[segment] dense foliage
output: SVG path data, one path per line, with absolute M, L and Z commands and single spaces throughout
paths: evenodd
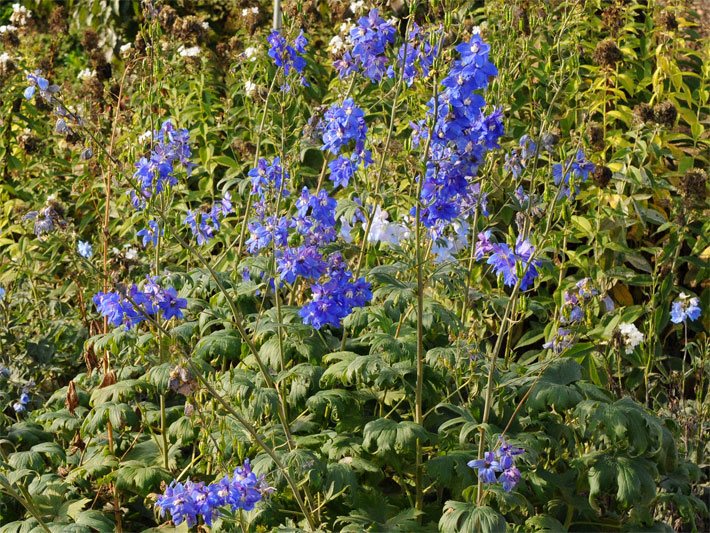
M 131 2 L 38 0 L 0 6 L 0 405 L 0 531 L 17 531 L 268 530 L 377 531 L 705 531 L 708 525 L 709 234 L 707 187 L 710 45 L 691 6 L 642 0 L 555 0 L 391 2 L 287 1 L 272 31 L 272 5 L 257 1 Z

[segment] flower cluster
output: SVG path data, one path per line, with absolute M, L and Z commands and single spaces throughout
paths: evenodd
M 32 12 L 25 7 L 18 3 L 14 3 L 12 6 L 12 12 L 9 19 L 10 23 L 19 27 L 26 26 L 29 22 L 32 17 Z
M 483 258 L 485 254 L 490 253 L 487 263 L 492 266 L 495 273 L 503 278 L 504 285 L 511 287 L 515 286 L 520 276 L 522 278 L 520 284 L 520 290 L 524 291 L 530 288 L 539 274 L 538 269 L 542 263 L 537 259 L 532 259 L 536 249 L 528 240 L 518 237 L 514 249 L 505 243 L 494 243 L 490 241 L 490 231 L 479 233 L 476 244 L 475 257 L 478 261 Z
M 431 34 L 423 33 L 417 22 L 412 22 L 407 37 L 407 41 L 400 46 L 397 57 L 399 65 L 403 69 L 402 74 L 402 79 L 406 82 L 408 86 L 412 85 L 418 73 L 425 78 L 428 76 L 434 60 L 438 53 L 438 46 L 431 44 Z M 390 66 L 387 71 L 388 77 L 394 78 L 396 74 L 394 66 Z
M 260 198 L 255 204 L 257 218 L 249 223 L 250 236 L 247 242 L 247 250 L 251 253 L 257 253 L 269 246 L 274 248 L 279 283 L 295 283 L 298 278 L 311 282 L 312 300 L 302 308 L 300 314 L 305 323 L 319 329 L 325 325 L 339 326 L 343 318 L 350 314 L 353 307 L 362 306 L 371 299 L 370 286 L 363 278 L 353 281 L 352 273 L 347 270 L 344 260 L 340 254 L 332 253 L 325 258 L 321 248 L 337 239 L 335 214 L 337 203 L 324 189 L 313 195 L 306 186 L 295 201 L 295 216 L 276 216 L 268 214 L 267 200 L 276 191 L 284 192 L 284 186 L 289 178 L 277 158 L 271 163 L 263 159 L 249 174 L 252 179 L 252 193 Z
M 573 332 L 568 328 L 564 328 L 560 327 L 550 340 L 543 345 L 543 348 L 553 350 L 554 353 L 559 354 L 571 346 L 575 343 L 575 338 Z
M 514 149 L 508 154 L 505 157 L 504 169 L 512 174 L 515 179 L 518 179 L 522 173 L 523 169 L 526 168 L 531 158 L 534 158 L 537 152 L 537 145 L 527 134 L 521 137 L 519 143 L 519 147 Z
M 284 73 L 288 76 L 293 71 L 301 75 L 306 66 L 306 61 L 303 56 L 306 52 L 306 47 L 309 43 L 301 30 L 291 46 L 279 30 L 275 30 L 270 33 L 267 39 L 269 46 L 268 55 L 273 59 L 276 66 L 284 69 Z M 305 76 L 301 76 L 301 85 L 308 86 Z
M 33 230 L 36 236 L 41 236 L 51 232 L 58 228 L 62 229 L 66 227 L 67 223 L 64 219 L 64 207 L 59 203 L 54 195 L 50 195 L 47 199 L 44 207 L 38 211 L 31 211 L 23 216 L 23 221 L 30 220 L 34 220 L 34 225 Z
M 686 320 L 693 321 L 699 318 L 701 311 L 699 304 L 699 299 L 696 297 L 692 297 L 684 293 L 680 293 L 679 298 L 673 302 L 671 309 L 671 321 L 676 324 L 684 323 Z
M 78 254 L 85 259 L 90 259 L 93 255 L 93 249 L 92 245 L 88 242 L 83 241 L 79 241 L 77 247 Z
M 394 25 L 380 17 L 377 9 L 372 9 L 366 17 L 362 17 L 358 20 L 358 24 L 350 30 L 346 43 L 348 48 L 340 58 L 333 63 L 341 78 L 360 71 L 369 79 L 374 82 L 379 82 L 387 72 L 387 58 L 385 54 L 387 45 L 395 42 L 396 29 Z
M 158 222 L 154 220 L 149 220 L 147 226 L 136 233 L 136 236 L 141 239 L 143 248 L 149 245 L 157 246 L 159 238 L 163 235 L 163 230 L 159 226 Z
M 583 320 L 585 313 L 584 307 L 599 293 L 593 286 L 590 278 L 584 278 L 577 282 L 572 290 L 565 291 L 563 299 L 561 323 L 566 324 L 570 324 L 579 322 Z
M 290 178 L 289 174 L 282 169 L 280 157 L 275 157 L 271 163 L 267 160 L 263 158 L 259 159 L 256 167 L 247 172 L 252 184 L 252 194 L 258 195 L 261 201 L 265 201 L 269 195 L 274 196 L 280 193 L 285 197 L 289 195 L 289 191 L 286 187 Z
M 460 55 L 442 82 L 443 91 L 428 103 L 429 115 L 434 117 L 435 122 L 420 201 L 423 206 L 422 221 L 428 227 L 454 220 L 462 214 L 463 199 L 472 196 L 473 179 L 486 151 L 498 146 L 498 140 L 503 134 L 502 112 L 498 109 L 487 115 L 482 110 L 485 104 L 484 98 L 475 92 L 486 88 L 490 77 L 497 75 L 497 68 L 488 60 L 489 46 L 475 33 L 470 42 L 460 44 L 456 48 Z M 423 120 L 413 125 L 413 142 L 415 146 L 430 135 Z
M 366 239 L 370 242 L 382 242 L 395 245 L 399 244 L 401 240 L 409 238 L 411 234 L 407 226 L 401 223 L 393 222 L 389 221 L 389 216 L 388 212 L 382 209 L 380 205 L 376 205 L 373 215 L 369 233 Z M 366 224 L 363 220 L 362 227 L 366 231 Z
M 168 513 L 176 526 L 184 522 L 190 527 L 196 526 L 200 517 L 207 526 L 211 526 L 213 521 L 219 514 L 219 508 L 229 506 L 234 513 L 238 510 L 251 511 L 256 504 L 273 491 L 265 481 L 263 476 L 257 477 L 252 471 L 248 459 L 242 467 L 236 468 L 232 476 L 226 476 L 208 485 L 203 482 L 193 482 L 189 480 L 184 483 L 173 481 L 157 499 L 156 505 L 160 510 L 161 517 Z
M 330 256 L 325 275 L 319 282 L 311 285 L 312 299 L 299 311 L 304 323 L 318 329 L 326 325 L 339 327 L 342 320 L 349 315 L 354 307 L 361 307 L 367 304 L 372 298 L 370 284 L 362 278 L 353 281 L 352 273 L 348 270 L 344 258 L 338 253 Z
M 26 411 L 27 407 L 31 400 L 29 392 L 29 386 L 25 386 L 22 391 L 19 400 L 13 404 L 13 410 L 17 413 L 21 413 Z
M 52 95 L 59 92 L 59 87 L 55 85 L 50 85 L 47 79 L 42 76 L 42 72 L 40 70 L 36 70 L 30 73 L 27 73 L 27 81 L 29 82 L 29 86 L 24 90 L 23 95 L 29 101 L 36 93 L 39 88 L 39 94 L 41 98 L 48 102 L 52 102 Z
M 182 309 L 187 308 L 187 299 L 178 297 L 176 289 L 172 287 L 166 289 L 157 284 L 157 277 L 149 278 L 142 291 L 134 283 L 128 290 L 109 292 L 99 292 L 93 296 L 93 301 L 99 313 L 107 318 L 109 323 L 114 326 L 124 325 L 127 330 L 143 322 L 148 317 L 154 317 L 161 313 L 164 319 L 168 320 L 174 317 L 179 319 L 183 318 Z
M 596 169 L 594 164 L 586 160 L 584 153 L 580 148 L 574 157 L 566 161 L 564 165 L 560 163 L 553 165 L 553 176 L 555 185 L 561 186 L 561 195 L 573 198 L 579 191 L 578 182 L 582 182 L 586 181 L 589 175 Z M 570 190 L 570 185 L 574 185 L 574 191 Z
M 478 477 L 483 483 L 488 484 L 499 482 L 506 492 L 510 492 L 517 484 L 521 478 L 520 472 L 515 465 L 515 457 L 524 453 L 523 449 L 512 446 L 503 441 L 497 451 L 493 452 L 485 452 L 483 459 L 473 460 L 466 463 L 469 467 L 478 471 Z
M 133 177 L 139 190 L 137 194 L 134 190 L 129 191 L 133 207 L 137 209 L 144 208 L 148 199 L 164 190 L 166 186 L 174 186 L 178 183 L 175 175 L 177 162 L 183 166 L 189 176 L 194 166 L 189 160 L 191 156 L 191 150 L 189 144 L 189 131 L 185 129 L 177 129 L 168 118 L 153 135 L 154 145 L 149 157 L 143 157 L 135 164 L 136 170 Z
M 364 148 L 367 129 L 362 109 L 355 105 L 352 98 L 347 98 L 342 105 L 334 104 L 326 111 L 319 127 L 321 131 L 323 143 L 322 149 L 339 156 L 329 163 L 330 179 L 336 187 L 341 186 L 345 188 L 361 163 L 366 167 L 372 162 L 371 152 Z M 352 147 L 353 152 L 350 156 L 340 153 L 344 149 Z
M 631 354 L 637 346 L 643 342 L 644 336 L 633 323 L 620 323 L 618 326 L 618 333 L 621 344 L 624 346 L 626 354 Z
M 226 192 L 221 201 L 214 203 L 208 210 L 197 212 L 189 210 L 183 222 L 187 225 L 196 239 L 198 246 L 210 241 L 219 230 L 221 226 L 221 219 L 233 212 L 233 207 L 230 193 Z

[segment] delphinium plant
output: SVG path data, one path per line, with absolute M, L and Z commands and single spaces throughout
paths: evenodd
M 64 40 L 18 3 L 3 30 L 5 95 L 12 114 L 2 133 L 8 211 L 7 261 L 0 262 L 0 339 L 4 350 L 0 378 L 3 384 L 2 519 L 11 528 L 134 530 L 166 525 L 219 530 L 320 530 L 563 531 L 658 528 L 702 529 L 707 512 L 696 488 L 702 461 L 707 356 L 700 258 L 704 180 L 700 113 L 706 93 L 697 83 L 681 90 L 672 67 L 644 85 L 650 50 L 643 28 L 660 43 L 665 67 L 679 54 L 668 19 L 655 31 L 653 6 L 495 3 L 477 10 L 456 1 L 379 4 L 300 1 L 272 19 L 266 5 L 196 11 L 159 2 L 136 5 L 136 27 L 117 28 L 126 35 L 83 31 L 81 46 Z M 631 104 L 647 98 L 649 93 L 648 127 L 629 120 Z M 682 116 L 691 134 L 669 132 L 679 119 L 670 86 L 683 93 Z M 669 177 L 652 176 L 683 153 Z M 662 207 L 659 198 L 675 188 L 683 195 Z M 51 43 L 50 58 L 32 58 L 43 42 Z M 708 72 L 691 60 L 687 67 L 702 81 Z M 67 13 L 56 11 L 48 20 L 58 29 Z

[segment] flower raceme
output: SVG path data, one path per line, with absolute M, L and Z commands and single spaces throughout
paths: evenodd
M 107 318 L 110 324 L 114 326 L 124 325 L 127 330 L 132 328 L 144 321 L 148 317 L 155 317 L 160 313 L 165 320 L 173 318 L 183 319 L 182 310 L 187 307 L 187 299 L 178 297 L 176 289 L 172 287 L 162 288 L 157 282 L 157 278 L 149 277 L 142 291 L 136 284 L 132 285 L 127 291 L 101 292 L 94 295 L 93 301 L 101 315 Z
M 442 223 L 449 223 L 462 215 L 462 200 L 472 195 L 475 184 L 473 180 L 486 152 L 498 146 L 498 139 L 503 135 L 503 115 L 499 109 L 487 115 L 482 110 L 486 103 L 484 98 L 476 92 L 487 88 L 490 77 L 497 75 L 497 68 L 488 60 L 489 46 L 475 33 L 469 42 L 461 44 L 455 48 L 461 56 L 454 61 L 448 74 L 442 81 L 443 90 L 439 93 L 436 100 L 431 99 L 428 104 L 428 114 L 435 122 L 420 200 L 423 206 L 421 215 L 424 225 L 429 228 Z M 424 120 L 413 124 L 413 143 L 416 147 L 431 134 Z
M 684 293 L 680 293 L 679 298 L 673 302 L 671 309 L 671 321 L 676 324 L 684 323 L 686 321 L 694 321 L 698 319 L 701 313 L 698 297 L 692 297 Z
M 515 465 L 515 457 L 524 453 L 523 449 L 512 446 L 503 441 L 500 447 L 494 452 L 489 451 L 484 453 L 484 458 L 470 461 L 466 464 L 471 468 L 477 470 L 478 478 L 485 484 L 501 483 L 502 487 L 506 492 L 510 492 L 517 484 L 521 478 L 520 472 Z
M 161 516 L 169 514 L 174 524 L 179 525 L 186 522 L 189 528 L 195 526 L 201 518 L 205 525 L 210 526 L 220 513 L 220 508 L 228 506 L 234 512 L 241 510 L 248 511 L 253 510 L 256 504 L 273 491 L 265 481 L 263 476 L 258 477 L 252 472 L 249 460 L 245 460 L 244 466 L 236 468 L 231 476 L 226 476 L 207 485 L 203 482 L 194 482 L 189 480 L 184 483 L 173 481 L 157 499 L 156 506 L 160 511 Z
M 148 157 L 143 157 L 135 164 L 136 170 L 133 176 L 139 191 L 132 190 L 128 192 L 134 209 L 143 209 L 148 199 L 162 192 L 168 186 L 174 186 L 178 183 L 175 174 L 177 164 L 181 165 L 189 176 L 195 165 L 190 162 L 191 152 L 189 142 L 190 138 L 188 129 L 177 129 L 168 118 L 162 125 L 160 129 L 153 134 L 154 145 Z
M 478 260 L 483 258 L 485 254 L 490 253 L 487 263 L 492 266 L 494 273 L 502 277 L 504 285 L 511 287 L 515 286 L 521 275 L 520 290 L 525 291 L 532 287 L 534 281 L 539 275 L 540 260 L 532 258 L 535 252 L 535 248 L 529 240 L 518 237 L 514 249 L 505 243 L 491 243 L 490 238 L 490 232 L 479 233 L 474 257 Z
M 344 78 L 353 73 L 360 72 L 373 82 L 380 82 L 387 72 L 388 59 L 385 53 L 388 45 L 395 43 L 396 29 L 393 24 L 381 18 L 377 9 L 372 9 L 366 17 L 361 17 L 358 22 L 350 31 L 347 38 L 347 49 L 339 59 L 335 61 L 334 66 L 340 77 Z

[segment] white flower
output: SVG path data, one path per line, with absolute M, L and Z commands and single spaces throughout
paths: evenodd
M 85 68 L 79 72 L 78 76 L 77 76 L 79 80 L 84 81 L 89 79 L 95 76 L 96 75 L 95 71 L 91 70 L 92 69 Z
M 136 260 L 138 257 L 138 250 L 130 245 L 126 245 L 123 250 L 125 250 L 124 255 L 127 260 Z
M 337 55 L 346 48 L 346 45 L 342 38 L 338 35 L 332 37 L 329 43 L 328 48 L 329 52 L 333 54 L 333 55 Z
M 147 130 L 141 134 L 137 137 L 138 142 L 143 143 L 151 139 L 152 137 L 152 132 L 149 130 Z
M 257 85 L 248 79 L 245 84 L 245 92 L 246 96 L 251 98 L 253 96 L 257 89 Z
M 201 51 L 200 46 L 185 47 L 182 45 L 178 48 L 178 52 L 181 57 L 198 57 Z
M 32 17 L 32 12 L 28 10 L 23 6 L 18 3 L 14 3 L 12 7 L 13 11 L 9 19 L 12 24 L 16 24 L 18 26 L 23 26 L 27 25 L 29 21 Z
M 210 29 L 209 23 L 208 21 L 204 21 L 200 23 L 203 29 L 208 30 Z
M 341 216 L 340 218 L 341 226 L 340 235 L 346 243 L 353 243 L 353 238 L 351 234 L 353 227 L 350 223 L 346 218 Z
M 410 233 L 405 225 L 388 221 L 389 216 L 387 212 L 381 209 L 379 205 L 375 208 L 368 238 L 368 242 L 382 242 L 392 244 L 399 244 L 401 240 L 409 238 Z M 367 226 L 363 223 L 363 229 L 366 230 Z
M 624 344 L 626 353 L 631 354 L 637 346 L 643 342 L 644 336 L 633 323 L 619 323 L 618 329 L 622 337 L 622 340 Z
M 119 52 L 122 57 L 125 57 L 132 48 L 132 44 L 130 43 L 126 43 L 119 48 Z
M 359 14 L 360 12 L 365 11 L 366 8 L 364 0 L 356 0 L 350 3 L 350 11 L 355 15 Z
M 15 32 L 19 29 L 17 27 L 11 24 L 9 25 L 4 25 L 0 26 L 0 34 L 2 34 L 11 32 Z
M 249 47 L 244 50 L 244 54 L 245 58 L 253 62 L 257 59 L 256 58 L 258 50 L 256 47 Z
M 0 64 L 5 65 L 12 59 L 10 55 L 6 52 L 2 52 L 4 53 L 0 54 Z
M 259 9 L 256 5 L 254 7 L 242 9 L 242 16 L 245 17 L 249 16 L 249 14 L 257 15 L 259 13 Z
M 451 224 L 451 228 L 455 231 L 453 236 L 436 235 L 432 232 L 431 237 L 433 241 L 432 247 L 432 251 L 436 256 L 436 262 L 441 262 L 455 260 L 455 254 L 468 246 L 468 239 L 469 225 L 465 220 L 456 219 Z

